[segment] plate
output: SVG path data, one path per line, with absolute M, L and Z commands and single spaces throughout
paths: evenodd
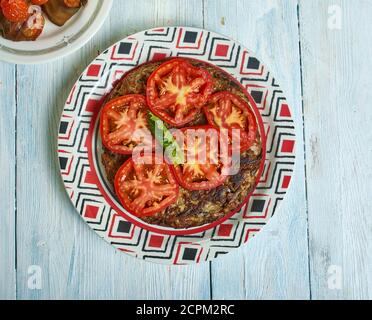
M 283 200 L 291 182 L 295 161 L 296 140 L 294 123 L 291 110 L 280 87 L 265 65 L 250 51 L 235 41 L 216 33 L 200 29 L 187 27 L 162 27 L 140 32 L 124 39 L 110 47 L 94 60 L 81 75 L 73 87 L 66 102 L 61 118 L 58 140 L 58 155 L 62 178 L 71 201 L 85 222 L 101 237 L 120 250 L 141 259 L 166 264 L 188 264 L 211 260 L 245 244 L 267 224 Z M 248 93 L 257 106 L 255 111 L 260 113 L 264 122 L 261 134 L 266 142 L 266 155 L 261 177 L 255 190 L 240 210 L 221 224 L 209 228 L 205 226 L 200 228 L 185 231 L 146 225 L 127 213 L 117 201 L 111 188 L 107 182 L 100 160 L 101 148 L 98 126 L 99 112 L 105 97 L 124 74 L 143 63 L 175 56 L 181 56 L 201 60 L 221 68 L 235 78 Z
M 89 0 L 86 6 L 75 15 L 63 26 L 59 27 L 50 22 L 45 14 L 46 21 L 44 30 L 40 37 L 35 41 L 29 41 L 15 42 L 0 37 L 0 60 L 14 63 L 25 64 L 31 64 L 42 63 L 66 56 L 80 48 L 88 42 L 91 38 L 101 27 L 109 13 L 112 5 L 112 0 L 98 1 L 100 0 Z

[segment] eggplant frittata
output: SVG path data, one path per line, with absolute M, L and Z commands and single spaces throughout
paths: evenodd
M 113 101 L 117 102 L 110 105 L 111 109 L 107 106 L 101 110 L 101 134 L 104 147 L 101 158 L 109 183 L 115 186 L 116 192 L 124 207 L 147 223 L 179 229 L 195 227 L 211 223 L 224 217 L 236 209 L 254 189 L 263 157 L 262 143 L 258 126 L 258 119 L 254 116 L 248 99 L 240 86 L 223 71 L 208 64 L 195 60 L 178 58 L 164 61 L 152 62 L 140 66 L 130 72 L 125 74 L 106 99 L 106 105 Z M 165 198 L 153 202 L 148 201 L 146 206 L 158 207 L 157 210 L 141 211 L 138 206 L 131 207 L 130 203 L 135 203 L 136 194 L 120 185 L 119 172 L 125 172 L 126 178 L 130 175 L 128 170 L 131 157 L 130 152 L 120 152 L 129 146 L 124 138 L 108 141 L 109 137 L 117 135 L 120 130 L 120 117 L 123 113 L 123 109 L 113 115 L 115 121 L 106 126 L 109 121 L 106 112 L 116 112 L 119 105 L 131 104 L 136 105 L 137 119 L 144 121 L 144 116 L 147 108 L 163 121 L 168 129 L 175 128 L 217 126 L 233 122 L 234 112 L 240 112 L 239 116 L 244 118 L 242 129 L 244 133 L 243 138 L 251 141 L 240 153 L 240 169 L 237 174 L 229 176 L 209 188 L 198 187 L 198 180 L 187 179 L 182 176 L 182 170 L 167 172 L 168 184 L 174 180 L 170 176 L 176 175 L 177 193 L 165 206 L 160 205 Z M 229 112 L 216 117 L 219 109 L 229 108 Z M 166 97 L 174 97 L 173 106 L 171 100 L 161 106 Z M 120 191 L 129 193 L 123 196 Z M 121 176 L 121 183 L 126 184 Z M 119 101 L 124 97 L 129 97 L 125 100 Z M 181 179 L 176 173 L 180 171 Z M 185 98 L 182 94 L 191 96 Z M 179 105 L 185 106 L 183 110 Z

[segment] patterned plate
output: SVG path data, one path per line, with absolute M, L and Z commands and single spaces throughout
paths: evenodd
M 126 38 L 115 44 L 94 60 L 83 73 L 72 89 L 62 113 L 58 141 L 58 154 L 62 177 L 67 191 L 72 202 L 81 216 L 97 234 L 120 250 L 144 260 L 166 264 L 188 264 L 211 260 L 244 244 L 265 226 L 278 208 L 289 187 L 295 163 L 295 129 L 291 111 L 281 90 L 275 79 L 263 64 L 249 51 L 233 40 L 215 33 L 200 29 L 185 27 L 164 27 L 144 31 Z M 165 228 L 142 225 L 126 212 L 116 200 L 103 172 L 100 159 L 101 145 L 98 129 L 98 116 L 103 100 L 123 74 L 145 62 L 176 56 L 190 57 L 211 63 L 221 68 L 233 76 L 250 94 L 255 102 L 264 122 L 264 132 L 260 133 L 266 136 L 267 141 L 265 162 L 261 178 L 255 190 L 245 205 L 232 217 L 213 228 L 195 233 L 170 232 Z

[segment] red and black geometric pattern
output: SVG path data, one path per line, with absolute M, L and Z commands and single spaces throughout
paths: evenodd
M 58 154 L 62 178 L 71 201 L 83 219 L 100 236 L 120 250 L 129 254 L 145 260 L 167 264 L 191 264 L 213 259 L 246 243 L 265 226 L 276 211 L 288 189 L 292 178 L 295 161 L 296 147 L 295 129 L 291 109 L 274 77 L 255 55 L 237 43 L 223 36 L 204 30 L 186 27 L 163 27 L 149 30 L 133 35 L 115 44 L 94 60 L 80 77 L 72 89 L 65 106 L 61 119 L 58 140 Z M 234 77 L 247 91 L 255 102 L 264 122 L 264 132 L 260 132 L 267 137 L 266 158 L 261 178 L 256 189 L 242 209 L 232 217 L 214 228 L 187 235 L 171 234 L 165 229 L 145 226 L 125 212 L 116 199 L 102 172 L 100 161 L 101 145 L 97 131 L 97 118 L 103 99 L 123 74 L 142 63 L 177 56 L 183 56 L 203 60 L 222 68 Z

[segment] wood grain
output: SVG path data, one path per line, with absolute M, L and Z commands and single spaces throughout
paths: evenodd
M 83 48 L 73 55 L 49 64 L 34 66 L 17 66 L 0 62 L 0 299 L 286 299 L 372 299 L 372 202 L 370 193 L 372 189 L 372 132 L 369 127 L 372 122 L 371 93 L 372 47 L 370 37 L 372 30 L 372 5 L 367 0 L 312 0 L 260 0 L 128 0 L 115 2 L 110 16 L 98 34 Z M 184 267 L 170 267 L 148 263 L 125 255 L 98 238 L 80 218 L 69 201 L 61 181 L 56 154 L 56 140 L 59 117 L 70 89 L 82 71 L 99 53 L 114 42 L 141 30 L 162 25 L 184 25 L 207 28 L 233 38 L 255 52 L 276 76 L 294 112 L 298 140 L 295 178 L 282 206 L 268 226 L 247 245 L 211 263 Z M 34 264 L 42 269 L 42 290 L 32 290 L 27 286 L 29 268 Z M 335 11 L 341 10 L 342 23 L 340 30 L 329 28 L 328 21 Z M 341 271 L 341 287 L 333 289 L 329 272 L 331 266 Z M 308 203 L 306 207 L 305 184 L 305 163 Z M 301 93 L 301 78 L 303 85 L 303 115 Z M 303 138 L 305 142 L 306 162 L 304 156 Z M 303 116 L 305 123 L 305 137 L 303 133 Z
M 16 166 L 15 149 L 15 115 L 16 111 L 15 80 L 15 66 L 1 62 L 0 67 L 0 161 L 0 170 L 1 174 L 0 185 L 0 299 L 14 299 L 15 297 L 15 218 L 15 170 Z
M 372 120 L 371 95 L 372 45 L 371 41 L 372 25 L 372 5 L 370 1 L 339 1 L 318 0 L 300 2 L 301 41 L 303 69 L 307 177 L 310 243 L 311 288 L 313 299 L 372 299 L 372 200 L 371 196 L 372 184 L 372 135 L 371 126 Z M 341 272 L 341 286 L 333 285 L 330 266 L 337 266 Z M 341 29 L 332 29 L 335 13 L 339 10 L 341 14 Z
M 283 205 L 278 211 L 267 227 L 262 231 L 247 245 L 219 259 L 212 263 L 212 291 L 214 299 L 309 299 L 309 285 L 306 206 L 305 196 L 304 173 L 303 134 L 302 120 L 300 62 L 298 39 L 297 1 L 258 1 L 218 1 L 206 0 L 205 5 L 205 27 L 236 39 L 258 55 L 259 59 L 266 63 L 277 79 L 285 93 L 292 108 L 297 126 L 297 154 L 295 178 Z
M 18 299 L 101 299 L 209 299 L 209 268 L 207 263 L 197 266 L 174 268 L 149 263 L 128 256 L 115 250 L 99 238 L 80 218 L 71 204 L 63 188 L 56 159 L 56 140 L 59 117 L 70 89 L 86 65 L 101 51 L 114 42 L 134 32 L 160 25 L 172 25 L 181 24 L 202 26 L 202 4 L 199 0 L 189 1 L 116 1 L 110 17 L 101 31 L 79 52 L 59 61 L 44 65 L 19 67 L 18 90 L 19 94 L 18 133 L 18 189 L 18 272 L 17 277 Z M 43 282 L 41 290 L 30 290 L 27 285 L 28 276 L 27 271 L 30 265 L 37 265 L 42 268 Z

